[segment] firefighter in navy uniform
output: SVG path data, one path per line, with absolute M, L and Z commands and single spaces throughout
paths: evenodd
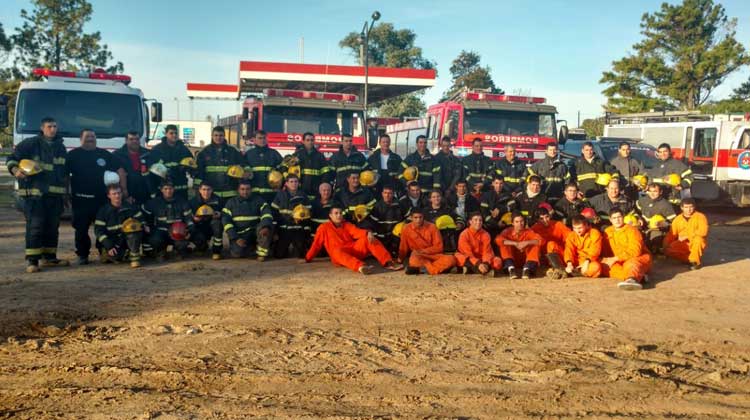
M 149 248 L 160 263 L 165 260 L 168 245 L 173 245 L 177 259 L 182 259 L 187 255 L 190 235 L 194 224 L 189 202 L 177 196 L 173 183 L 168 179 L 163 181 L 160 190 L 160 194 L 143 205 L 142 209 L 146 223 L 145 231 Z M 178 226 L 185 229 L 185 233 L 178 231 Z
M 608 182 L 599 181 L 600 174 L 609 174 L 611 179 L 619 180 L 619 173 L 616 168 L 606 162 L 600 157 L 595 155 L 592 143 L 587 141 L 583 143 L 581 150 L 581 156 L 577 159 L 575 164 L 577 181 L 579 189 L 585 198 L 590 198 L 599 194 L 603 193 Z
M 429 201 L 426 207 L 421 209 L 425 221 L 435 224 L 441 236 L 443 243 L 443 252 L 453 254 L 457 249 L 458 233 L 465 225 L 464 219 L 457 215 L 454 208 L 449 208 L 444 200 L 441 192 L 436 190 L 429 193 Z
M 126 173 L 126 188 L 123 192 L 124 198 L 131 204 L 135 204 L 139 206 L 149 200 L 156 189 L 152 186 L 148 171 L 147 160 L 149 151 L 140 145 L 140 134 L 135 131 L 129 131 L 126 136 L 125 144 L 120 148 L 114 151 L 113 155 L 120 159 L 120 164 L 124 169 Z
M 440 167 L 438 161 L 431 155 L 427 149 L 427 140 L 425 135 L 419 135 L 416 139 L 416 151 L 409 155 L 404 160 L 405 167 L 416 167 L 418 171 L 418 175 L 416 181 L 419 185 L 423 193 L 428 193 L 433 190 L 441 191 L 440 176 Z
M 147 158 L 147 163 L 149 167 L 156 163 L 161 163 L 168 168 L 168 177 L 174 185 L 175 196 L 187 201 L 188 197 L 188 180 L 187 175 L 190 169 L 182 163 L 187 158 L 193 158 L 193 155 L 183 141 L 178 138 L 176 125 L 171 124 L 166 126 L 165 131 L 165 137 L 163 137 L 161 143 L 152 148 Z M 152 185 L 157 186 L 161 184 L 161 179 L 154 175 L 150 175 Z M 152 193 L 152 197 L 158 196 L 159 192 L 155 189 Z
M 347 186 L 338 193 L 337 198 L 337 202 L 342 205 L 344 218 L 348 221 L 363 229 L 373 230 L 369 216 L 375 206 L 376 200 L 369 188 L 363 188 L 360 184 L 358 172 L 351 172 L 346 180 Z
M 252 255 L 252 245 L 255 245 L 255 254 L 260 263 L 268 257 L 273 233 L 273 217 L 270 205 L 258 195 L 253 195 L 250 180 L 241 180 L 238 187 L 238 195 L 229 200 L 222 211 L 222 223 L 230 244 L 230 253 L 233 258 L 240 258 Z
M 334 178 L 335 173 L 323 154 L 316 149 L 314 142 L 314 134 L 309 132 L 303 133 L 303 145 L 298 145 L 294 155 L 297 159 L 300 170 L 300 189 L 307 195 L 310 200 L 314 200 L 318 195 L 318 187 L 324 183 L 332 183 Z M 285 173 L 289 174 L 289 168 L 284 168 Z
M 285 258 L 289 256 L 290 244 L 293 250 L 292 255 L 296 258 L 304 258 L 311 241 L 311 228 L 308 215 L 312 212 L 309 197 L 299 187 L 299 178 L 291 173 L 286 180 L 286 188 L 279 191 L 271 205 L 277 224 L 278 239 L 274 248 L 274 258 Z M 298 207 L 302 206 L 305 210 Z
M 504 150 L 505 157 L 495 162 L 495 171 L 497 175 L 502 175 L 504 182 L 503 189 L 512 196 L 516 196 L 524 191 L 525 179 L 527 175 L 527 170 L 526 163 L 516 157 L 516 150 L 514 145 L 506 145 Z
M 380 147 L 372 152 L 368 159 L 368 163 L 370 168 L 377 171 L 379 175 L 379 179 L 375 187 L 375 191 L 378 195 L 383 191 L 383 187 L 390 187 L 395 194 L 397 195 L 403 191 L 401 180 L 403 171 L 407 166 L 399 155 L 390 150 L 391 139 L 387 134 L 383 134 L 380 138 L 379 143 Z
M 210 247 L 213 260 L 220 260 L 222 255 L 223 245 L 223 227 L 221 221 L 221 210 L 223 206 L 221 198 L 214 193 L 212 186 L 204 179 L 199 187 L 196 195 L 188 201 L 192 214 L 194 225 L 191 237 L 191 241 L 195 246 L 195 251 L 206 251 Z
M 330 163 L 335 172 L 335 191 L 338 192 L 347 188 L 347 179 L 350 173 L 359 173 L 369 167 L 366 159 L 362 153 L 360 153 L 352 143 L 353 140 L 351 134 L 342 134 L 342 143 L 338 151 L 331 156 Z
M 577 185 L 575 182 L 570 182 L 565 186 L 564 195 L 561 199 L 557 200 L 554 204 L 554 211 L 555 219 L 560 221 L 568 227 L 572 227 L 572 217 L 579 216 L 584 208 L 590 208 L 591 206 L 589 202 L 580 198 Z
M 458 180 L 454 187 L 454 190 L 449 192 L 446 198 L 446 202 L 449 208 L 454 209 L 455 213 L 465 222 L 469 219 L 470 215 L 476 212 L 480 212 L 480 203 L 468 190 L 468 183 L 464 180 Z
M 39 271 L 40 259 L 43 266 L 69 266 L 68 261 L 57 258 L 58 235 L 60 218 L 63 210 L 66 181 L 66 151 L 62 137 L 57 135 L 57 124 L 53 118 L 44 118 L 41 122 L 41 134 L 24 140 L 18 144 L 6 162 L 9 171 L 18 181 L 18 195 L 24 199 L 24 214 L 26 223 L 25 234 L 25 256 L 27 263 L 26 272 L 33 273 Z
M 504 189 L 504 181 L 502 175 L 495 175 L 489 190 L 483 193 L 480 202 L 480 208 L 483 218 L 483 227 L 490 235 L 493 238 L 499 234 L 502 230 L 499 224 L 503 215 L 509 211 L 509 202 L 514 198 Z
M 542 192 L 540 176 L 531 175 L 528 180 L 525 191 L 509 201 L 508 206 L 509 211 L 521 213 L 526 219 L 528 225 L 533 225 L 536 221 L 536 217 L 535 210 L 543 203 L 547 203 L 547 196 Z
M 79 265 L 85 265 L 89 263 L 89 254 L 92 243 L 89 234 L 89 229 L 94 223 L 98 211 L 107 200 L 106 194 L 105 175 L 106 171 L 118 173 L 119 179 L 117 183 L 122 186 L 127 184 L 127 175 L 121 164 L 120 160 L 107 150 L 97 147 L 96 133 L 92 130 L 85 129 L 80 134 L 81 146 L 72 150 L 68 154 L 66 162 L 66 169 L 70 176 L 70 180 L 72 200 L 72 225 L 75 230 L 75 247 Z
M 212 129 L 212 143 L 196 154 L 196 174 L 194 182 L 196 186 L 206 183 L 212 187 L 214 194 L 220 198 L 222 206 L 230 198 L 237 195 L 238 178 L 250 176 L 249 168 L 239 150 L 227 144 L 223 127 L 217 126 Z M 241 177 L 229 172 L 237 171 L 237 166 L 242 167 Z
M 652 253 L 657 254 L 662 253 L 664 239 L 672 221 L 676 216 L 673 206 L 669 202 L 664 196 L 659 184 L 653 183 L 649 183 L 647 187 L 647 191 L 645 196 L 640 198 L 636 203 L 636 207 L 642 218 L 642 224 L 641 229 L 644 233 L 644 239 L 648 247 Z
M 547 145 L 545 152 L 546 156 L 542 159 L 535 162 L 528 169 L 528 175 L 538 175 L 543 181 L 543 191 L 552 205 L 563 196 L 564 186 L 569 182 L 571 177 L 567 167 L 559 158 L 558 153 L 558 147 L 557 143 L 551 143 Z
M 327 222 L 329 220 L 328 215 L 332 206 L 334 206 L 333 191 L 332 185 L 324 182 L 319 187 L 319 192 L 317 197 L 311 203 L 311 238 L 314 237 L 315 233 L 320 225 Z
M 592 197 L 589 201 L 590 206 L 596 211 L 599 220 L 596 224 L 598 228 L 603 231 L 604 229 L 612 224 L 609 219 L 609 212 L 615 207 L 619 208 L 624 216 L 632 212 L 635 207 L 633 201 L 621 191 L 619 181 L 612 178 L 608 185 L 605 192 L 596 196 Z
M 396 225 L 404 220 L 404 216 L 400 204 L 395 198 L 394 186 L 390 185 L 384 185 L 381 194 L 381 199 L 376 202 L 370 214 L 370 218 L 373 223 L 373 231 L 378 239 L 379 239 L 392 255 L 396 255 L 399 247 L 399 237 L 393 234 L 393 230 Z
M 99 252 L 102 262 L 123 262 L 127 256 L 132 268 L 137 268 L 141 266 L 140 260 L 141 250 L 143 215 L 139 208 L 124 201 L 121 185 L 114 184 L 107 187 L 107 195 L 108 201 L 97 213 L 94 225 L 95 235 L 100 246 Z
M 468 184 L 469 189 L 472 194 L 483 191 L 492 178 L 494 170 L 494 164 L 489 156 L 484 155 L 482 141 L 480 138 L 475 138 L 472 142 L 472 153 L 462 159 L 463 167 L 463 174 Z
M 454 189 L 457 182 L 462 179 L 463 169 L 463 164 L 460 158 L 454 155 L 451 149 L 452 142 L 450 136 L 442 136 L 440 143 L 440 150 L 434 157 L 435 160 L 440 168 L 439 182 L 444 196 L 447 195 L 450 190 Z
M 666 142 L 658 146 L 656 155 L 657 159 L 657 163 L 654 167 L 647 170 L 649 183 L 654 183 L 659 184 L 665 198 L 672 204 L 676 212 L 679 208 L 683 191 L 687 191 L 686 196 L 690 196 L 690 190 L 694 177 L 691 169 L 681 161 L 674 159 L 671 153 L 671 147 Z
M 426 207 L 428 204 L 428 197 L 422 193 L 421 188 L 416 181 L 412 181 L 407 184 L 406 194 L 398 200 L 403 216 L 406 220 L 410 221 L 411 211 L 416 208 L 420 209 Z
M 267 145 L 266 132 L 262 130 L 258 130 L 253 137 L 254 147 L 246 152 L 245 156 L 248 166 L 252 172 L 250 179 L 253 195 L 260 197 L 270 205 L 276 195 L 276 191 L 269 185 L 268 176 L 271 171 L 280 169 L 282 158 L 278 151 L 272 149 Z
M 620 142 L 618 149 L 618 155 L 609 161 L 620 174 L 620 187 L 624 194 L 634 201 L 638 199 L 641 186 L 639 182 L 638 176 L 644 177 L 645 173 L 645 167 L 641 162 L 631 157 L 631 145 L 627 142 Z

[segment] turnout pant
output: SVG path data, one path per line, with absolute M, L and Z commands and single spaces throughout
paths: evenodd
M 421 254 L 417 255 L 416 253 L 412 252 L 408 260 L 408 266 L 418 268 L 425 267 L 428 273 L 432 275 L 440 274 L 456 265 L 456 260 L 453 255 L 439 254 Z
M 539 266 L 540 250 L 541 246 L 537 245 L 527 246 L 523 251 L 519 250 L 515 247 L 508 245 L 499 245 L 504 270 L 511 267 L 522 267 L 534 270 Z M 492 266 L 496 269 L 501 267 Z
M 443 243 L 443 252 L 448 253 L 453 253 L 457 251 L 457 240 L 458 234 L 456 229 L 444 229 L 440 231 L 441 236 Z
M 167 231 L 159 229 L 153 229 L 149 235 L 147 240 L 153 253 L 157 255 L 163 255 L 166 251 L 168 245 L 173 245 L 175 251 L 177 251 L 180 255 L 184 256 L 187 254 L 189 242 L 187 240 L 177 241 L 172 240 L 172 239 Z
M 369 255 L 373 255 L 383 267 L 392 260 L 392 256 L 379 240 L 375 239 L 371 244 L 366 237 L 362 237 L 349 246 L 328 250 L 332 263 L 348 268 L 353 271 L 358 271 L 360 267 L 365 265 L 363 260 Z
M 644 238 L 647 246 L 650 251 L 655 254 L 658 253 L 662 253 L 663 249 L 663 244 L 666 234 L 659 229 L 650 229 L 644 233 Z
M 199 222 L 195 224 L 190 240 L 195 244 L 196 250 L 201 251 L 207 250 L 210 244 L 213 255 L 214 254 L 221 254 L 223 247 L 223 227 L 220 219 L 213 219 Z
M 72 226 L 75 230 L 75 244 L 76 254 L 80 257 L 88 257 L 92 243 L 89 234 L 89 228 L 94 223 L 98 210 L 103 206 L 104 202 L 99 199 L 76 196 L 72 196 Z M 99 249 L 100 245 L 97 240 L 96 247 Z
M 307 251 L 310 245 L 310 230 L 308 226 L 302 225 L 293 225 L 289 226 L 280 226 L 278 238 L 274 248 L 274 258 L 285 258 L 290 256 L 289 249 L 291 244 L 292 250 L 291 256 L 298 258 L 304 258 Z
M 623 280 L 630 278 L 635 278 L 638 282 L 642 282 L 645 275 L 651 269 L 652 258 L 650 254 L 643 254 L 643 255 L 620 262 L 614 264 L 610 267 L 605 264 L 601 264 L 602 274 L 605 276 Z
M 251 251 L 254 244 L 257 256 L 268 257 L 272 238 L 272 229 L 265 227 L 267 228 L 260 228 L 252 229 L 239 235 L 235 240 L 229 239 L 230 251 L 231 258 L 241 258 L 251 256 Z M 243 239 L 247 242 L 245 247 L 240 246 L 237 242 L 238 239 Z
M 63 210 L 63 201 L 62 197 L 53 195 L 45 195 L 41 197 L 30 197 L 24 199 L 24 214 L 26 222 L 25 249 L 25 257 L 28 261 L 37 262 L 42 258 L 49 259 L 55 259 L 57 250 L 59 231 L 60 216 Z
M 127 256 L 129 261 L 134 262 L 140 260 L 142 235 L 140 231 L 136 233 L 124 234 L 119 234 L 116 238 L 110 241 L 105 240 L 100 249 L 102 255 L 108 255 L 108 251 L 113 248 L 116 249 L 116 254 L 110 258 L 117 261 L 124 261 Z
M 677 240 L 665 246 L 664 250 L 664 254 L 668 256 L 683 262 L 694 263 L 701 264 L 702 256 L 707 245 L 705 238 L 694 238 L 696 239 L 681 241 Z

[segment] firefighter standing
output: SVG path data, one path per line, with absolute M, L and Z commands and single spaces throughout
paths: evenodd
M 241 180 L 238 187 L 238 195 L 229 200 L 222 211 L 222 223 L 229 240 L 231 257 L 237 258 L 251 256 L 251 246 L 255 243 L 257 259 L 260 263 L 268 257 L 271 244 L 273 224 L 273 217 L 270 205 L 258 195 L 251 195 L 252 187 L 248 180 Z
M 505 157 L 495 162 L 495 170 L 496 174 L 502 176 L 504 180 L 504 191 L 513 196 L 523 193 L 525 181 L 527 174 L 527 168 L 525 163 L 516 157 L 516 150 L 514 145 L 509 144 L 504 147 Z
M 358 174 L 369 167 L 366 159 L 363 154 L 357 151 L 356 147 L 352 144 L 353 140 L 351 134 L 342 134 L 342 143 L 338 151 L 331 156 L 330 163 L 335 172 L 335 191 L 338 192 L 347 188 L 347 179 L 350 173 L 356 173 Z
M 166 126 L 165 135 L 162 139 L 161 143 L 152 148 L 147 159 L 147 163 L 149 167 L 156 163 L 161 163 L 168 168 L 168 179 L 173 183 L 175 196 L 187 201 L 188 197 L 188 183 L 187 174 L 190 169 L 182 164 L 184 158 L 193 158 L 193 155 L 183 141 L 178 138 L 177 129 L 176 125 L 171 124 Z M 161 184 L 161 179 L 154 175 L 150 175 L 152 184 L 156 186 Z M 158 195 L 156 191 L 152 191 L 152 197 Z
M 692 171 L 682 162 L 673 158 L 669 144 L 663 143 L 658 146 L 656 155 L 659 162 L 647 171 L 649 181 L 660 185 L 663 195 L 676 209 L 679 207 L 682 196 L 690 197 L 690 189 L 694 179 Z
M 276 219 L 278 223 L 278 237 L 273 255 L 277 258 L 286 258 L 289 254 L 290 244 L 293 250 L 292 255 L 296 258 L 303 258 L 309 245 L 311 228 L 308 216 L 303 219 L 296 215 L 301 213 L 310 214 L 311 205 L 308 196 L 299 189 L 299 178 L 295 175 L 289 175 L 286 180 L 286 189 L 279 190 L 271 206 L 276 213 Z
M 631 145 L 627 142 L 621 142 L 618 149 L 618 155 L 609 162 L 613 165 L 620 175 L 620 185 L 625 195 L 633 201 L 638 199 L 639 188 L 638 183 L 633 177 L 645 174 L 645 168 L 641 162 L 631 157 Z
M 452 142 L 450 137 L 446 135 L 441 138 L 440 145 L 440 150 L 434 157 L 440 169 L 439 181 L 441 189 L 446 196 L 450 190 L 454 189 L 457 182 L 463 178 L 463 164 L 460 158 L 454 155 L 451 149 Z
M 43 266 L 69 266 L 68 261 L 57 258 L 57 251 L 60 216 L 63 210 L 63 198 L 65 194 L 66 174 L 65 166 L 67 153 L 61 137 L 57 135 L 57 124 L 54 119 L 48 117 L 41 120 L 41 134 L 24 140 L 18 144 L 7 161 L 7 166 L 11 174 L 17 179 L 19 195 L 24 199 L 24 213 L 26 224 L 25 247 L 25 257 L 27 261 L 26 271 L 30 273 L 38 272 L 40 259 Z
M 152 251 L 159 262 L 164 262 L 168 245 L 173 245 L 178 260 L 187 256 L 190 233 L 193 229 L 192 211 L 188 202 L 177 195 L 173 183 L 169 180 L 164 180 L 160 188 L 160 194 L 142 206 L 142 210 L 147 224 L 144 230 L 147 235 L 148 248 Z
M 212 187 L 213 193 L 221 199 L 221 204 L 225 203 L 229 198 L 236 196 L 238 179 L 249 176 L 250 170 L 242 156 L 239 150 L 227 144 L 223 127 L 218 126 L 213 128 L 211 144 L 203 148 L 196 156 L 197 169 L 194 184 L 199 185 L 206 183 Z M 237 166 L 242 167 L 241 177 L 236 176 L 240 174 L 229 173 L 232 166 L 232 172 L 237 171 Z
M 139 206 L 149 200 L 155 189 L 151 185 L 148 169 L 146 162 L 148 157 L 149 151 L 140 145 L 140 134 L 135 131 L 129 131 L 126 136 L 125 144 L 120 148 L 112 153 L 121 160 L 120 164 L 124 169 L 126 173 L 126 188 L 122 192 L 124 197 L 128 202 Z
M 604 187 L 608 183 L 597 180 L 601 174 L 609 174 L 612 179 L 619 179 L 619 174 L 615 168 L 600 157 L 595 155 L 592 143 L 587 141 L 583 143 L 581 150 L 581 156 L 577 159 L 575 164 L 577 181 L 579 189 L 585 198 L 590 198 L 603 192 Z
M 306 132 L 303 136 L 303 142 L 302 146 L 298 146 L 294 154 L 298 161 L 300 169 L 300 189 L 307 195 L 310 200 L 314 200 L 318 195 L 318 190 L 320 185 L 333 182 L 334 176 L 334 171 L 322 153 L 318 151 L 314 144 L 314 133 Z M 324 218 L 327 220 L 327 211 Z
M 425 135 L 419 135 L 416 139 L 416 151 L 409 155 L 404 160 L 404 164 L 408 167 L 416 167 L 418 175 L 416 180 L 420 186 L 423 192 L 427 193 L 433 190 L 441 190 L 440 177 L 440 169 L 439 162 L 431 155 L 427 149 L 427 140 Z
M 491 159 L 483 153 L 482 139 L 476 138 L 472 141 L 472 153 L 462 159 L 463 167 L 463 175 L 467 181 L 471 192 L 475 192 L 483 190 L 486 184 L 492 179 L 492 172 L 494 172 L 494 165 Z
M 570 174 L 565 164 L 559 159 L 558 150 L 558 145 L 554 143 L 547 144 L 544 158 L 535 162 L 528 170 L 529 175 L 536 175 L 540 177 L 544 183 L 543 192 L 548 198 L 550 203 L 553 204 L 563 196 L 564 187 L 570 180 Z
M 267 145 L 266 132 L 262 130 L 258 130 L 253 137 L 254 147 L 245 153 L 247 165 L 252 173 L 250 180 L 253 195 L 261 198 L 270 204 L 274 199 L 276 192 L 269 183 L 268 177 L 270 172 L 278 170 L 283 160 L 279 152 L 271 148 Z
M 107 194 L 108 202 L 98 210 L 94 224 L 94 230 L 97 241 L 100 245 L 100 254 L 103 262 L 115 261 L 119 262 L 124 261 L 127 255 L 131 268 L 137 268 L 141 266 L 140 260 L 141 250 L 143 216 L 141 211 L 137 207 L 126 202 L 120 185 L 115 184 L 107 186 Z
M 402 160 L 400 156 L 390 150 L 391 139 L 386 133 L 380 137 L 379 148 L 372 152 L 368 159 L 369 167 L 378 171 L 379 179 L 376 185 L 376 190 L 379 194 L 383 191 L 383 187 L 389 186 L 393 192 L 400 193 L 403 189 L 401 181 L 403 177 L 402 172 L 407 166 Z
M 220 260 L 223 248 L 223 227 L 221 221 L 221 210 L 223 207 L 221 198 L 214 193 L 212 186 L 204 179 L 199 187 L 196 195 L 188 201 L 192 213 L 194 225 L 191 240 L 195 245 L 196 251 L 207 251 L 210 245 L 213 260 Z

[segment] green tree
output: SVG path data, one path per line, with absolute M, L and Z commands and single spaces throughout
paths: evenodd
M 434 69 L 436 66 L 435 62 L 423 57 L 422 48 L 415 46 L 416 34 L 408 29 L 395 29 L 392 23 L 381 23 L 374 26 L 370 32 L 368 41 L 369 65 L 376 66 L 399 68 Z M 426 108 L 420 92 L 403 95 L 377 103 L 375 111 L 377 115 L 393 117 L 420 116 L 425 112 Z M 360 32 L 351 32 L 339 42 L 339 46 L 348 51 L 354 57 L 360 59 Z
M 452 77 L 452 86 L 444 94 L 442 100 L 446 100 L 465 88 L 470 89 L 487 89 L 492 93 L 505 93 L 502 89 L 497 88 L 490 74 L 491 70 L 488 66 L 481 66 L 480 63 L 481 58 L 479 54 L 473 51 L 462 50 L 457 57 L 453 61 L 449 71 Z
M 597 118 L 595 119 L 584 119 L 582 123 L 581 122 L 581 127 L 586 133 L 587 138 L 595 138 L 598 136 L 603 136 L 604 130 L 604 122 L 603 118 Z
M 87 0 L 33 0 L 34 7 L 32 11 L 21 10 L 22 25 L 11 38 L 17 58 L 16 67 L 20 73 L 29 76 L 34 67 L 47 67 L 59 70 L 87 70 L 99 67 L 104 68 L 109 72 L 122 72 L 124 65 L 120 62 L 109 64 L 113 57 L 106 44 L 101 44 L 101 32 L 84 33 L 84 26 L 91 18 L 93 8 Z
M 739 86 L 738 88 L 734 89 L 731 99 L 741 101 L 745 101 L 750 100 L 750 79 Z
M 730 19 L 726 16 L 724 7 L 709 0 L 684 0 L 682 4 L 672 5 L 664 2 L 658 12 L 643 14 L 640 26 L 644 39 L 633 46 L 634 53 L 612 63 L 612 70 L 603 72 L 600 83 L 608 85 L 602 92 L 608 99 L 607 109 L 616 112 L 635 112 L 658 108 L 694 110 L 707 101 L 712 91 L 724 81 L 729 74 L 750 62 L 750 57 L 743 46 L 735 38 L 736 19 Z

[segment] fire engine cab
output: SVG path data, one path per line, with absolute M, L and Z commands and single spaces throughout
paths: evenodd
M 721 204 L 731 201 L 734 205 L 742 207 L 750 206 L 750 118 L 746 115 L 708 115 L 691 112 L 676 112 L 609 115 L 604 128 L 604 136 L 609 137 L 635 139 L 657 147 L 663 143 L 669 144 L 674 158 L 683 160 L 693 171 L 695 179 L 692 188 L 693 197 L 716 204 Z

